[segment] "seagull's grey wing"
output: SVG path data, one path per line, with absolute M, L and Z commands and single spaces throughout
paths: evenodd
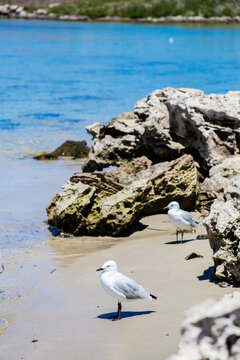
M 115 290 L 122 294 L 127 298 L 125 299 L 140 299 L 145 298 L 150 296 L 146 290 L 140 285 L 132 279 L 127 277 L 123 274 L 119 273 L 117 277 L 115 279 L 113 287 L 114 289 Z
M 191 227 L 197 227 L 198 225 L 197 221 L 196 223 L 195 221 L 190 213 L 186 211 L 182 210 L 180 210 L 180 214 L 183 219 L 189 223 Z

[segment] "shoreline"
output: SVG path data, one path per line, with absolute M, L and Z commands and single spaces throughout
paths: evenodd
M 29 296 L 24 297 L 15 302 L 1 306 L 1 318 L 9 321 L 9 327 L 0 338 L 3 360 L 16 359 L 29 359 L 56 358 L 60 360 L 75 360 L 77 354 L 85 359 L 92 359 L 97 356 L 109 360 L 127 358 L 142 360 L 147 358 L 156 359 L 165 359 L 176 351 L 180 335 L 180 327 L 184 311 L 193 305 L 209 297 L 218 298 L 233 291 L 233 287 L 222 288 L 209 281 L 209 271 L 213 263 L 208 240 L 196 240 L 196 235 L 206 232 L 201 225 L 196 234 L 186 233 L 184 244 L 175 244 L 175 230 L 169 223 L 167 215 L 156 215 L 143 218 L 141 222 L 148 227 L 125 238 L 114 239 L 114 246 L 99 248 L 83 256 L 79 252 L 83 244 L 87 244 L 89 238 L 85 237 L 72 239 L 64 239 L 51 243 L 56 246 L 50 252 L 30 253 L 32 263 L 38 267 L 27 266 L 23 280 L 27 281 L 28 277 L 37 269 L 42 272 L 42 278 Z M 117 301 L 106 294 L 101 287 L 98 274 L 95 270 L 106 261 L 113 258 L 117 263 L 120 271 L 134 279 L 159 298 L 156 302 L 140 301 L 123 303 L 123 319 L 118 322 L 109 321 L 108 316 L 116 311 Z M 193 250 L 204 257 L 187 261 L 185 257 Z M 105 243 L 112 238 L 94 238 L 95 244 L 99 240 Z M 198 218 L 196 212 L 193 217 Z
M 172 16 L 157 18 L 150 17 L 144 18 L 126 18 L 115 16 L 111 17 L 109 16 L 97 18 L 91 18 L 87 16 L 83 15 L 79 16 L 71 15 L 62 15 L 51 13 L 48 14 L 46 9 L 38 9 L 33 12 L 24 11 L 24 7 L 15 5 L 10 5 L 6 4 L 4 5 L 0 5 L 0 19 L 10 19 L 33 20 L 42 20 L 65 21 L 77 22 L 102 23 L 119 23 L 142 24 L 240 24 L 240 16 L 231 17 L 227 16 L 217 17 L 211 17 L 207 18 L 200 16 Z

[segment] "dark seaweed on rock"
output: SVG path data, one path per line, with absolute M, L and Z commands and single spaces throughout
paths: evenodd
M 74 159 L 79 158 L 85 158 L 87 157 L 90 150 L 85 140 L 81 141 L 74 141 L 68 140 L 65 142 L 55 150 L 53 152 L 49 153 L 43 153 L 39 155 L 34 156 L 35 161 L 36 160 L 54 160 L 58 159 L 59 156 L 73 157 Z

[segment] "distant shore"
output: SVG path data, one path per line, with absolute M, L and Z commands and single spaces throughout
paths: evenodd
M 207 18 L 202 16 L 171 16 L 155 18 L 154 17 L 138 18 L 132 18 L 116 16 L 109 16 L 93 18 L 83 15 L 79 16 L 75 15 L 65 15 L 54 13 L 49 12 L 49 10 L 40 8 L 31 12 L 26 10 L 21 6 L 5 4 L 6 5 L 0 5 L 0 19 L 9 19 L 44 20 L 66 21 L 85 22 L 104 22 L 109 23 L 113 22 L 122 23 L 164 24 L 232 24 L 240 24 L 240 16 L 231 17 L 227 16 L 216 17 L 216 16 Z

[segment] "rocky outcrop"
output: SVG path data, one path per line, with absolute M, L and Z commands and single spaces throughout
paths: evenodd
M 67 140 L 60 146 L 55 150 L 50 153 L 42 153 L 33 157 L 36 160 L 56 160 L 60 156 L 73 157 L 74 159 L 79 158 L 86 158 L 88 155 L 90 149 L 89 148 L 85 140 L 81 141 L 77 141 Z
M 209 215 L 210 207 L 215 199 L 223 199 L 224 190 L 227 186 L 230 179 L 236 175 L 240 173 L 240 155 L 236 155 L 228 158 L 224 160 L 219 164 L 211 168 L 209 172 L 209 177 L 205 178 L 203 182 L 200 185 L 200 206 L 199 208 L 202 213 Z
M 136 176 L 123 185 L 126 179 L 122 183 L 117 182 L 116 174 L 103 173 L 77 173 L 62 187 L 62 191 L 54 197 L 47 207 L 48 220 L 50 225 L 54 226 L 76 235 L 118 235 L 129 229 L 132 224 L 141 218 L 143 215 L 159 213 L 170 201 L 175 200 L 180 202 L 183 208 L 190 210 L 195 208 L 198 197 L 198 179 L 197 170 L 191 155 L 185 155 L 180 158 L 163 165 L 148 168 L 142 171 L 142 177 Z M 136 161 L 138 168 L 140 162 Z
M 223 193 L 223 198 L 216 199 L 212 205 L 210 211 L 210 215 L 202 222 L 206 227 L 210 244 L 213 251 L 214 269 L 213 275 L 216 282 L 225 281 L 234 285 L 240 285 L 240 207 L 240 173 L 228 180 Z
M 224 360 L 229 359 L 236 360 L 240 359 L 240 292 L 233 292 L 235 293 L 225 295 L 221 299 L 217 300 L 209 299 L 193 307 L 186 312 L 181 331 L 182 335 L 178 348 L 178 353 L 167 359 L 170 360 Z
M 188 89 L 178 89 L 168 88 L 161 90 L 157 90 L 136 103 L 134 112 L 121 114 L 106 125 L 96 123 L 87 127 L 87 131 L 93 136 L 93 142 L 88 160 L 82 170 L 87 171 L 101 170 L 109 165 L 120 165 L 125 160 L 130 160 L 138 156 L 145 156 L 155 163 L 177 158 L 184 153 L 190 153 L 200 165 L 200 169 L 204 174 L 208 173 L 209 169 L 231 155 L 239 154 L 240 148 L 240 117 L 239 110 L 240 92 L 229 92 L 224 95 L 205 95 L 202 90 Z

